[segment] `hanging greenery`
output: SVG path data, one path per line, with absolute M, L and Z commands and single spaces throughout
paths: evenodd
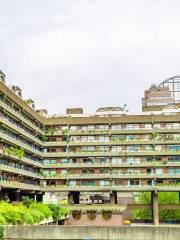
M 24 157 L 24 150 L 20 148 L 11 146 L 12 147 L 7 147 L 4 149 L 4 153 L 5 153 L 9 155 L 16 156 L 20 159 Z

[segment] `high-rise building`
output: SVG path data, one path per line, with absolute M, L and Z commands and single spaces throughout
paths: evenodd
M 144 92 L 144 97 L 142 103 L 142 107 L 143 111 L 159 111 L 169 109 L 175 109 L 180 108 L 180 76 L 176 76 L 169 78 L 158 85 L 158 86 L 153 84 L 149 89 Z
M 125 107 L 109 107 L 101 108 L 92 116 L 85 116 L 81 108 L 67 110 L 67 115 L 49 117 L 46 110 L 35 110 L 33 99 L 23 100 L 21 89 L 16 86 L 10 88 L 5 83 L 5 74 L 0 74 L 3 76 L 0 83 L 0 176 L 1 198 L 15 200 L 24 195 L 35 196 L 37 200 L 41 200 L 44 193 L 46 198 L 68 198 L 70 203 L 89 202 L 104 203 L 109 202 L 114 203 L 123 201 L 119 196 L 121 192 L 136 192 L 147 191 L 151 192 L 166 191 L 180 191 L 180 113 L 178 109 L 169 114 L 145 112 L 140 114 L 129 114 Z M 172 87 L 168 81 L 159 86 L 160 91 L 153 85 L 145 95 L 146 107 L 152 102 L 153 97 L 161 97 L 171 103 L 178 102 L 179 92 L 172 92 Z M 179 88 L 174 81 L 174 90 Z M 125 201 L 131 201 L 127 197 Z

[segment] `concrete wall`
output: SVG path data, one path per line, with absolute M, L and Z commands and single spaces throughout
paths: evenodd
M 104 226 L 96 227 L 90 226 L 86 227 L 82 226 L 5 226 L 4 228 L 5 240 L 14 240 L 12 239 L 21 240 L 61 240 L 105 240 L 179 240 L 180 232 L 180 226 L 174 227 L 176 226 L 167 227 L 169 226 L 161 226 L 157 227 L 153 226 L 130 226 L 112 227 Z

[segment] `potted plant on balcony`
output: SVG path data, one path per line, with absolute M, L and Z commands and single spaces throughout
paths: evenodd
M 17 147 L 16 152 L 16 154 L 19 159 L 23 158 L 24 156 L 24 150 L 20 148 L 18 149 Z
M 102 214 L 103 219 L 107 221 L 111 219 L 112 215 L 112 213 L 113 212 L 104 210 L 103 209 Z
M 157 140 L 158 136 L 158 133 L 156 132 L 152 132 L 150 135 L 150 140 L 152 141 Z

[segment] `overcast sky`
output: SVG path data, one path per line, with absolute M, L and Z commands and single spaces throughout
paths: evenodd
M 23 90 L 24 98 L 34 98 L 37 108 L 47 108 L 50 113 L 64 113 L 67 107 L 83 107 L 86 113 L 94 113 L 98 107 L 107 106 L 121 106 L 126 103 L 130 112 L 140 111 L 141 107 L 141 100 L 144 90 L 154 83 L 159 83 L 170 76 L 180 74 L 180 0 L 175 0 L 0 0 L 0 68 L 6 75 L 8 84 L 19 85 Z

